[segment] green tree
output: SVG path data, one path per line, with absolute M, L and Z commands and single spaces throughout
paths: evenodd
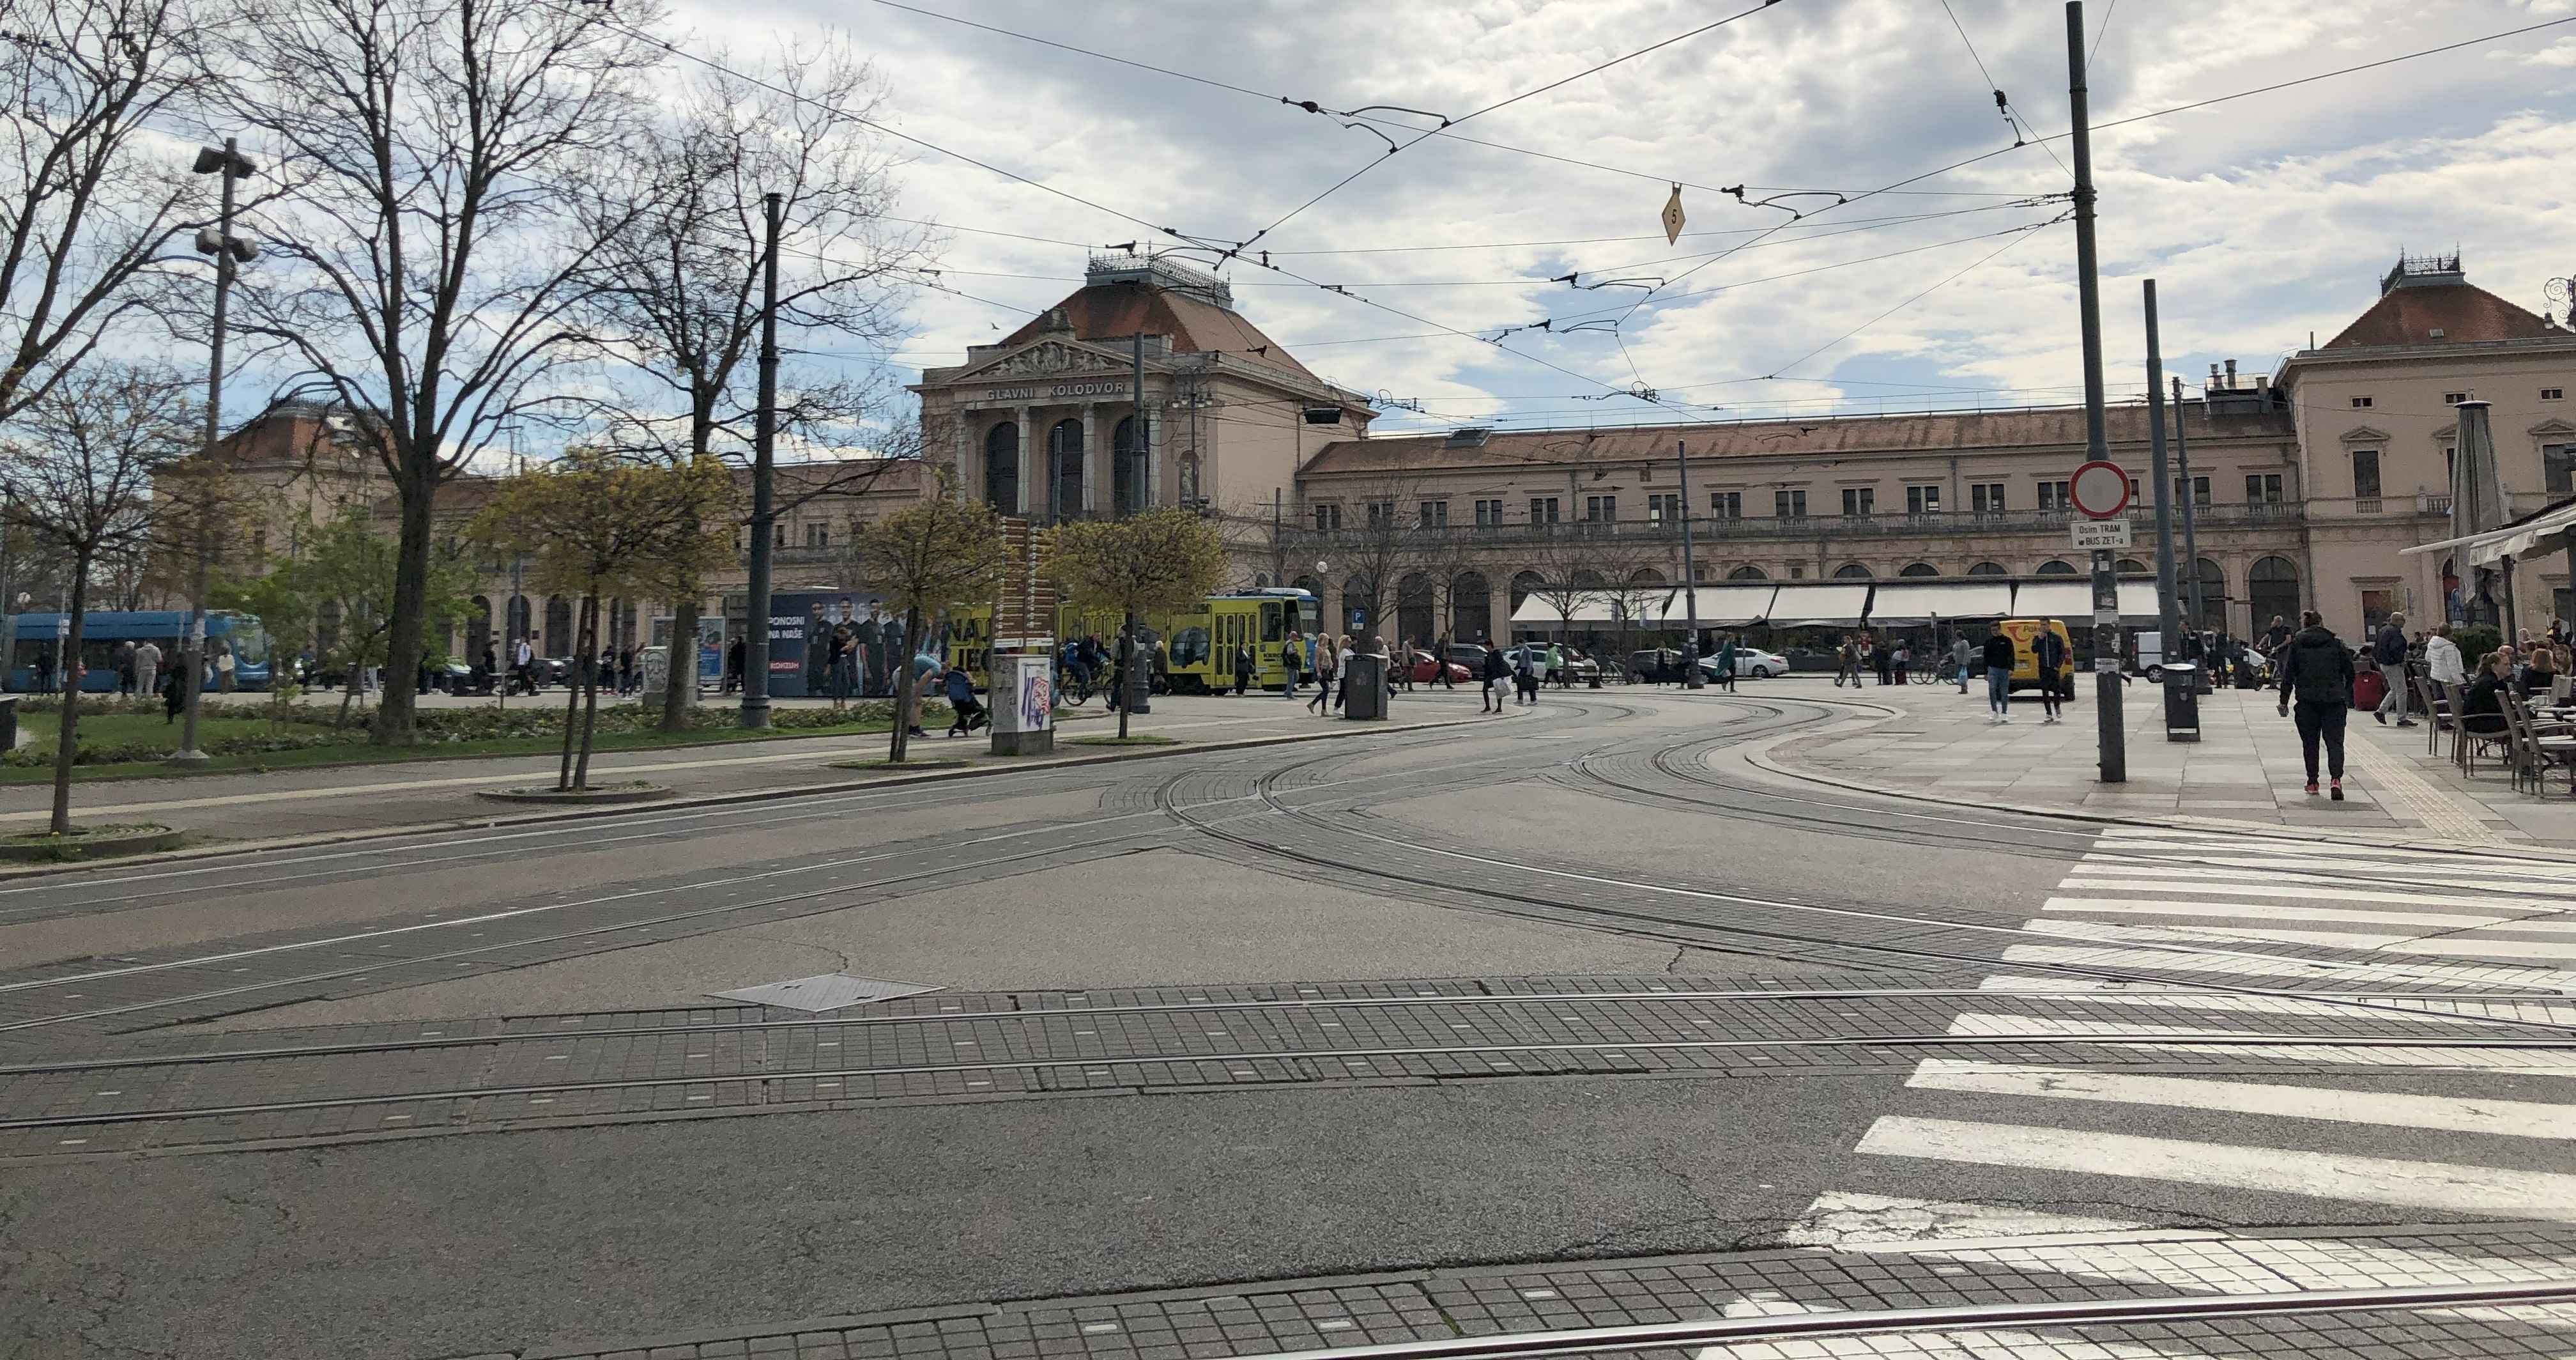
M 540 587 L 580 596 L 577 650 L 578 679 L 568 695 L 558 790 L 586 789 L 596 721 L 600 609 L 603 597 L 667 594 L 675 582 L 693 582 L 730 556 L 731 478 L 722 462 L 709 456 L 678 464 L 639 462 L 593 451 L 578 451 L 502 480 L 468 532 L 476 541 L 525 554 L 532 560 Z M 675 652 L 691 640 L 674 638 Z
M 220 597 L 227 605 L 258 614 L 281 654 L 272 674 L 284 674 L 286 650 L 311 638 L 319 664 L 344 674 L 339 722 L 345 726 L 363 668 L 389 666 L 400 572 L 398 547 L 362 508 L 352 507 L 319 524 L 303 519 L 296 533 L 297 557 L 261 577 L 226 587 Z M 472 564 L 460 555 L 439 551 L 430 557 L 424 606 L 432 637 L 444 636 L 451 620 L 461 613 L 476 577 Z M 412 676 L 388 674 L 387 692 L 413 690 Z
M 848 559 L 861 582 L 881 592 L 904 614 L 906 645 L 919 648 L 925 622 L 947 608 L 993 601 L 1009 562 L 999 517 L 990 506 L 955 495 L 953 487 L 942 486 L 939 494 L 859 530 Z M 896 657 L 897 708 L 889 748 L 889 762 L 898 764 L 906 758 L 909 733 L 918 712 L 916 670 L 909 657 Z
M 1080 609 L 1115 610 L 1123 615 L 1118 660 L 1122 696 L 1132 697 L 1136 678 L 1135 618 L 1141 613 L 1182 609 L 1220 587 L 1226 572 L 1224 544 L 1216 523 L 1179 508 L 1162 506 L 1119 520 L 1069 522 L 1047 532 L 1046 551 L 1066 602 Z M 1121 699 L 1119 736 L 1127 737 L 1130 702 Z
M 69 799 L 82 678 L 83 630 L 93 569 L 104 555 L 128 550 L 146 542 L 153 529 L 155 502 L 146 494 L 154 476 L 194 450 L 196 437 L 190 399 L 193 382 L 162 368 L 101 362 L 59 376 L 17 415 L 20 438 L 0 448 L 0 489 L 9 523 L 60 550 L 71 562 L 62 673 L 56 678 L 62 689 L 50 827 L 56 837 L 70 834 Z

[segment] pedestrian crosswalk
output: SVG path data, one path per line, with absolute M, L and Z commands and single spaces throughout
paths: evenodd
M 2028 928 L 2047 940 L 2009 947 L 1984 993 L 2049 993 L 2053 1013 L 1969 1002 L 1951 1019 L 1953 1035 L 2119 1038 L 2125 1063 L 2079 1062 L 2049 1048 L 1929 1059 L 1914 1068 L 1897 1111 L 1874 1119 L 1854 1148 L 1863 1185 L 1821 1194 L 1787 1240 L 1844 1247 L 1995 1235 L 1999 1224 L 2063 1220 L 2073 1232 L 2150 1228 L 2155 1214 L 2102 1213 L 2103 1206 L 2357 1222 L 2447 1215 L 2576 1222 L 2576 1050 L 2481 1047 L 2456 1041 L 2494 1035 L 2576 1036 L 2576 970 L 2576 908 L 2576 866 L 2509 857 L 2168 830 L 2106 832 L 2046 898 Z M 2263 1042 L 2298 1035 L 2363 1035 L 2382 1039 L 2370 1045 Z M 1999 1175 L 2016 1188 L 2009 1204 L 1989 1204 Z M 2122 975 L 2163 979 L 2142 988 Z

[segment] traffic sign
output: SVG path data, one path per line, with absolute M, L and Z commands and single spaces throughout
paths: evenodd
M 2079 519 L 2070 522 L 2072 545 L 2075 549 L 2126 548 L 2132 545 L 2131 525 L 2125 517 L 2105 519 Z
M 1674 244 L 1686 222 L 1686 217 L 1681 198 L 1681 185 L 1674 184 L 1671 195 L 1660 214 L 1661 223 L 1666 233 L 1669 245 Z
M 2121 514 L 2127 507 L 2130 497 L 2129 479 L 2124 469 L 2114 462 L 2096 459 L 2081 464 L 2070 479 L 2069 494 L 2075 509 L 2094 519 L 2107 519 Z

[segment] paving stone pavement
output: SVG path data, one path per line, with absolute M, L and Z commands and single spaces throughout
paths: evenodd
M 2237 1234 L 2193 1230 L 1860 1243 L 1849 1246 L 1547 1265 L 1477 1267 L 928 1309 L 702 1333 L 601 1349 L 513 1352 L 519 1360 L 708 1360 L 759 1357 L 805 1360 L 1054 1360 L 1196 1360 L 1409 1341 L 1720 1318 L 2089 1300 L 2535 1282 L 2576 1277 L 2576 1227 L 2483 1225 L 2316 1232 L 2297 1229 Z M 2576 1305 L 2522 1305 L 2193 1322 L 2075 1326 L 1737 1342 L 1698 1350 L 1699 1360 L 1751 1360 L 1882 1355 L 2005 1356 L 2042 1360 L 2305 1354 L 2378 1357 L 2565 1356 L 2576 1346 Z
M 1952 685 L 1872 686 L 1856 691 L 1806 683 L 1781 691 L 1879 704 L 1901 711 L 1900 718 L 1793 741 L 1773 753 L 1780 765 L 1879 790 L 1977 803 L 2151 817 L 2161 813 L 2306 827 L 2381 830 L 2452 841 L 2576 846 L 2576 801 L 2557 777 L 2544 797 L 2515 791 L 2503 769 L 2486 762 L 2475 777 L 2462 775 L 2443 749 L 2427 754 L 2425 728 L 2377 724 L 2366 711 L 2350 715 L 2345 803 L 2308 797 L 2297 734 L 2269 691 L 2220 691 L 2201 698 L 2198 742 L 2169 742 L 2165 735 L 2161 691 L 2139 681 L 2122 690 L 2127 780 L 2115 786 L 2099 782 L 2097 716 L 2090 677 L 2079 677 L 2077 699 L 2064 705 L 2064 722 L 2046 725 L 2036 696 L 2016 694 L 2009 726 L 1989 726 L 1982 687 L 1963 695 Z

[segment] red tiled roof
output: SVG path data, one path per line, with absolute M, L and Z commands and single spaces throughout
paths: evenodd
M 2065 407 L 1989 412 L 1962 412 L 1619 429 L 1498 431 L 1477 447 L 1451 447 L 1446 434 L 1342 440 L 1326 446 L 1300 473 L 1358 475 L 1583 461 L 1636 461 L 1670 459 L 1677 439 L 1684 442 L 1692 459 L 1789 455 L 1852 455 L 1998 452 L 2061 447 L 2079 454 L 2086 441 L 2083 408 Z M 2189 408 L 2192 439 L 2294 438 L 2294 426 L 2289 412 L 2209 415 L 2195 404 Z M 2113 445 L 2144 445 L 2148 438 L 2148 414 L 2144 405 L 2122 405 L 2106 411 L 2107 435 Z
M 2394 287 L 2323 347 L 2329 349 L 2438 343 L 2470 343 L 2536 338 L 2560 335 L 2539 316 L 2479 287 L 2461 283 Z
M 1121 339 L 1138 334 L 1171 336 L 1174 351 L 1187 353 L 1218 352 L 1240 355 L 1308 377 L 1315 377 L 1295 357 L 1239 314 L 1189 294 L 1133 281 L 1083 287 L 1056 304 L 1065 312 L 1078 339 L 1089 341 Z M 1023 344 L 1045 334 L 1046 318 L 1042 313 L 998 343 L 1005 348 Z

